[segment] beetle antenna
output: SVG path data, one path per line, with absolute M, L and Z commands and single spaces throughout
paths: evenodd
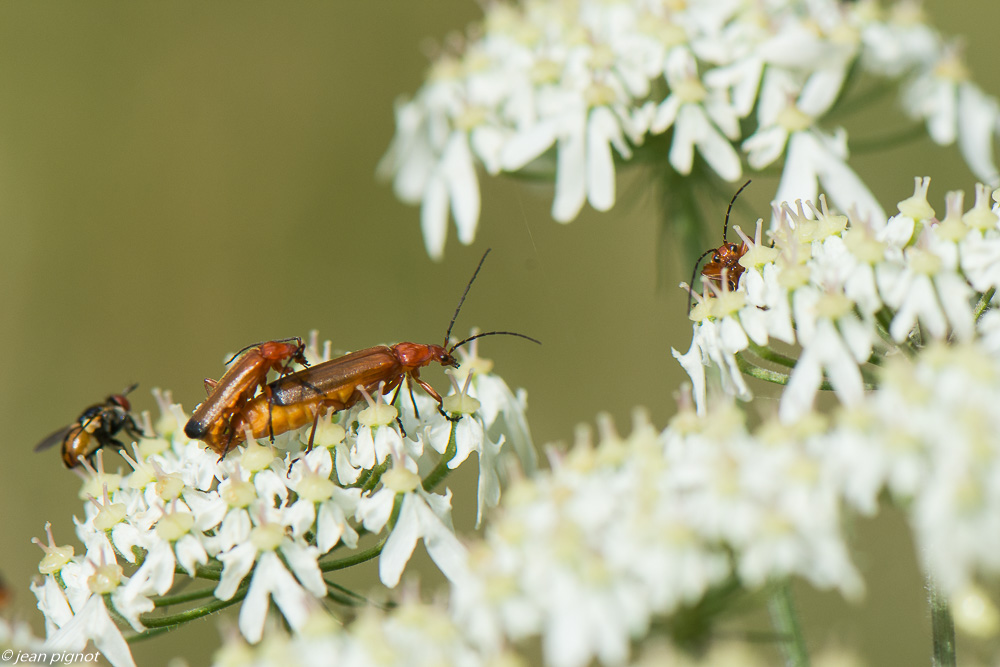
M 749 186 L 752 181 L 749 178 L 738 191 L 733 196 L 728 206 L 724 224 L 723 243 L 727 242 L 726 236 L 727 237 L 728 224 L 732 207 L 740 194 L 745 188 Z
M 690 283 L 687 308 L 687 313 L 690 315 L 692 303 L 692 293 L 695 277 L 696 279 L 699 264 L 707 255 L 715 251 L 717 249 L 709 249 L 702 254 L 697 260 L 692 273 L 692 277 Z
M 449 354 L 453 352 L 458 348 L 473 340 L 486 336 L 497 335 L 509 335 L 519 337 L 541 345 L 542 343 L 538 340 L 526 335 L 514 332 L 502 331 L 491 331 L 489 332 L 484 332 L 473 335 L 453 345 L 449 350 Z
M 492 249 L 488 248 L 484 253 L 472 276 L 468 282 L 463 293 L 447 330 L 444 340 L 444 345 L 446 347 L 455 322 L 463 305 L 467 295 L 481 268 L 486 258 Z

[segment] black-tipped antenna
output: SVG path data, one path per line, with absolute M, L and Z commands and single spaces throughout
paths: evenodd
M 484 332 L 473 335 L 455 344 L 448 350 L 449 354 L 453 352 L 458 348 L 471 341 L 482 337 L 494 335 L 509 335 L 523 338 L 540 345 L 542 344 L 540 341 L 529 336 L 515 332 L 501 331 L 491 331 L 489 332 Z
M 702 259 L 703 259 L 709 254 L 717 250 L 713 248 L 706 251 L 697 259 L 692 274 L 691 280 L 689 284 L 689 292 L 687 308 L 687 313 L 690 314 L 691 310 L 692 301 L 694 285 L 694 281 L 697 275 L 699 265 Z
M 725 218 L 723 239 L 724 243 L 727 242 L 727 236 L 728 224 L 732 207 L 740 194 L 745 188 L 749 186 L 752 180 L 748 179 L 738 191 L 733 196 L 729 204 Z
M 491 251 L 489 247 L 484 253 L 477 266 L 474 273 L 468 282 L 458 304 L 445 336 L 443 346 L 447 346 L 448 341 L 455 322 L 463 305 L 468 293 L 480 270 L 486 258 Z

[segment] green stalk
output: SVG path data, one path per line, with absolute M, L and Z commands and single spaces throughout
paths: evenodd
M 189 602 L 214 596 L 214 589 L 201 589 L 203 590 L 193 591 L 172 595 L 167 595 L 154 599 L 154 606 L 158 608 Z
M 384 538 L 371 547 L 347 557 L 319 563 L 319 567 L 322 572 L 329 572 L 344 569 L 373 559 L 379 556 L 383 548 L 387 538 Z
M 140 620 L 144 626 L 151 629 L 162 628 L 167 628 L 180 625 L 205 616 L 238 603 L 245 597 L 249 588 L 249 583 L 239 588 L 230 600 L 215 600 L 205 605 L 171 615 L 163 616 L 153 616 L 149 614 L 140 615 Z
M 356 600 L 355 598 L 341 594 L 328 586 L 327 599 L 328 599 L 337 604 L 347 607 L 357 607 L 364 606 L 364 602 Z
M 932 624 L 932 667 L 954 667 L 956 663 L 956 653 L 954 624 L 947 599 L 943 597 L 932 579 L 928 578 L 927 583 L 928 595 Z
M 219 565 L 214 565 L 198 566 L 195 571 L 195 577 L 214 581 L 219 581 L 221 578 L 223 566 Z M 188 574 L 186 570 L 180 566 L 175 566 L 175 574 Z
M 130 644 L 137 643 L 166 633 L 175 629 L 172 627 L 151 629 L 143 632 L 134 634 L 126 638 L 126 641 Z
M 983 313 L 988 307 L 995 293 L 995 288 L 991 287 L 987 291 L 983 293 L 974 311 L 974 319 L 978 321 Z
M 346 587 L 329 580 L 323 579 L 328 588 L 338 591 L 358 603 L 365 604 L 372 604 L 369 600 L 363 596 Z
M 785 367 L 792 368 L 796 365 L 797 359 L 781 354 L 767 347 L 764 347 L 750 341 L 749 344 L 749 350 L 758 357 L 764 360 L 772 362 Z
M 371 474 L 362 486 L 362 495 L 365 495 L 371 492 L 378 484 L 382 476 L 389 466 L 391 457 L 387 456 L 383 461 L 383 462 L 377 465 L 371 470 Z
M 737 353 L 735 357 L 738 367 L 743 374 L 752 377 L 768 382 L 781 385 L 786 385 L 789 380 L 789 375 L 760 367 L 747 360 L 741 353 Z
M 768 608 L 770 613 L 772 624 L 776 634 L 786 637 L 781 643 L 783 653 L 785 657 L 785 664 L 789 667 L 806 667 L 810 664 L 809 657 L 801 627 L 795 611 L 793 599 L 788 581 L 783 581 L 773 586 L 768 600 Z
M 737 353 L 735 357 L 738 367 L 743 374 L 768 382 L 781 385 L 788 385 L 790 375 L 761 367 L 748 360 L 742 353 Z M 859 369 L 863 380 L 863 388 L 867 391 L 871 391 L 877 388 L 877 384 L 873 377 L 862 369 Z M 824 380 L 819 384 L 819 389 L 825 391 L 835 390 L 828 380 Z

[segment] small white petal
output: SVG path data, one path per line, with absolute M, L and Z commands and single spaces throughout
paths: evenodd
M 555 193 L 552 209 L 553 218 L 559 222 L 569 222 L 578 215 L 586 198 L 586 152 L 584 118 L 574 118 L 564 130 L 566 134 L 560 138 L 558 145 L 557 169 Z
M 416 495 L 407 493 L 404 497 L 397 521 L 385 544 L 379 557 L 379 576 L 383 584 L 390 588 L 395 587 L 398 583 L 403 570 L 413 552 L 420 534 L 420 515 L 417 508 L 422 502 Z

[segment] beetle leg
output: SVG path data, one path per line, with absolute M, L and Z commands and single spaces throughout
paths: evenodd
M 401 419 L 399 411 L 397 410 L 396 422 L 399 427 L 402 437 L 406 439 L 407 435 Z M 390 403 L 394 408 L 402 386 L 400 383 L 396 388 L 395 392 Z M 414 403 L 414 409 L 416 413 L 416 407 Z M 411 399 L 412 397 L 412 389 L 411 391 Z M 419 419 L 419 415 L 417 414 L 417 418 Z
M 273 424 L 273 393 L 269 385 L 264 384 L 263 387 L 263 393 L 267 396 L 268 412 L 268 430 L 270 442 L 273 446 L 275 439 Z
M 431 385 L 419 378 L 415 369 L 410 375 L 412 379 L 432 397 L 437 401 L 439 413 L 451 422 L 455 422 L 459 421 L 461 417 L 453 417 L 443 409 L 443 399 Z
M 420 420 L 418 408 L 416 404 L 414 395 L 413 390 L 412 383 L 408 382 L 407 384 L 412 406 L 413 406 L 414 412 L 416 419 Z

